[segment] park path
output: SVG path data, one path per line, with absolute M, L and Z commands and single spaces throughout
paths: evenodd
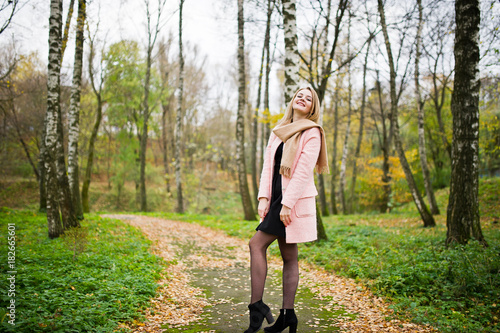
M 146 319 L 144 323 L 135 322 L 121 325 L 138 332 L 242 333 L 248 326 L 248 314 L 247 306 L 250 294 L 249 273 L 249 256 L 247 242 L 239 238 L 231 237 L 220 231 L 201 226 L 197 224 L 136 215 L 103 215 L 103 217 L 120 219 L 139 229 L 153 242 L 152 251 L 166 260 L 169 264 L 163 279 L 159 281 L 160 289 L 157 297 L 151 300 L 151 306 L 146 311 Z M 373 295 L 367 288 L 351 279 L 340 277 L 315 266 L 300 263 L 300 283 L 296 301 L 296 309 L 299 320 L 298 332 L 437 332 L 432 328 L 394 319 L 390 321 L 391 311 L 383 300 Z M 269 304 L 275 316 L 279 313 L 281 301 L 281 261 L 277 258 L 269 258 L 269 274 L 264 301 Z

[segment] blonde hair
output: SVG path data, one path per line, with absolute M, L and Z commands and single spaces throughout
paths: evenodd
M 306 119 L 311 120 L 318 124 L 320 117 L 320 111 L 321 113 L 319 98 L 316 92 L 313 88 L 309 87 L 304 87 L 298 89 L 293 96 L 288 105 L 286 109 L 283 117 L 278 123 L 278 125 L 284 125 L 293 122 L 293 102 L 298 93 L 303 90 L 306 89 L 310 91 L 312 95 L 312 104 L 311 109 Z

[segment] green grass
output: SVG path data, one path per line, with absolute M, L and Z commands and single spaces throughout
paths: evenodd
M 7 236 L 8 224 L 15 224 L 16 241 L 15 270 L 15 297 L 8 297 L 5 283 L 1 283 L 0 316 L 0 331 L 7 332 L 111 332 L 117 329 L 118 323 L 141 319 L 141 310 L 148 306 L 150 298 L 155 295 L 160 274 L 164 267 L 162 260 L 148 252 L 150 243 L 139 231 L 119 221 L 101 218 L 94 215 L 88 216 L 82 224 L 86 234 L 86 249 L 73 260 L 74 252 L 68 247 L 68 240 L 63 237 L 51 241 L 47 236 L 46 216 L 32 211 L 18 211 L 5 208 L 0 209 L 1 247 L 0 255 L 1 279 L 6 282 L 6 273 L 11 269 L 7 266 Z M 15 327 L 8 323 L 9 317 L 4 314 L 10 299 L 15 299 L 16 312 Z
M 441 211 L 436 228 L 423 228 L 413 203 L 395 209 L 391 214 L 372 214 L 325 217 L 324 221 L 329 241 L 300 245 L 300 260 L 315 263 L 335 273 L 361 281 L 375 293 L 389 300 L 396 316 L 422 323 L 429 323 L 443 332 L 500 332 L 500 204 L 500 178 L 481 179 L 479 192 L 482 231 L 490 247 L 484 248 L 472 240 L 467 246 L 445 247 L 447 190 L 438 191 L 437 198 Z M 63 239 L 48 240 L 45 216 L 31 211 L 18 211 L 3 209 L 0 213 L 0 247 L 6 248 L 8 222 L 16 224 L 17 243 L 16 254 L 17 275 L 16 286 L 16 332 L 56 331 L 69 327 L 75 331 L 107 332 L 116 329 L 117 323 L 141 318 L 141 310 L 154 294 L 163 262 L 148 252 L 149 242 L 135 229 L 117 221 L 101 219 L 95 215 L 88 216 L 83 225 L 88 228 L 88 248 L 73 261 L 73 253 L 65 245 Z M 249 239 L 254 234 L 257 221 L 242 221 L 241 204 L 230 192 L 211 197 L 207 202 L 200 202 L 196 211 L 208 204 L 211 215 L 194 214 L 152 213 L 148 215 L 200 224 L 225 231 L 229 235 Z M 7 251 L 0 251 L 1 280 L 6 280 Z M 6 307 L 8 299 L 5 284 L 1 284 L 0 311 Z M 7 319 L 0 313 L 3 318 L 0 330 L 13 329 L 5 323 Z M 274 244 L 269 251 L 274 255 L 279 255 L 278 247 Z

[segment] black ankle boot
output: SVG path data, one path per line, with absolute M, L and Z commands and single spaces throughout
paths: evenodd
M 274 322 L 274 319 L 271 312 L 269 307 L 264 303 L 260 300 L 252 304 L 248 305 L 250 312 L 250 325 L 248 329 L 243 333 L 253 333 L 259 331 L 262 325 L 264 319 L 265 317 L 269 325 Z
M 281 309 L 280 314 L 274 325 L 266 328 L 263 330 L 268 333 L 280 333 L 289 326 L 289 333 L 296 333 L 297 330 L 298 320 L 294 311 L 294 309 Z

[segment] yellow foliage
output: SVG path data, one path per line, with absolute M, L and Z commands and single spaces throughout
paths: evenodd
M 280 113 L 276 114 L 271 114 L 269 110 L 270 109 L 266 109 L 262 111 L 262 115 L 258 119 L 259 122 L 269 124 L 272 129 L 283 116 L 284 112 L 284 110 L 280 110 Z
M 383 156 L 379 156 L 371 158 L 363 159 L 358 159 L 358 178 L 362 191 L 358 193 L 361 206 L 377 208 L 385 194 L 384 186 L 387 185 L 383 178 Z M 396 203 L 401 203 L 411 201 L 411 194 L 408 189 L 404 172 L 402 168 L 398 157 L 390 156 L 388 161 L 389 163 L 389 172 L 391 191 L 391 202 Z M 410 158 L 419 157 L 413 152 L 409 152 Z M 364 149 L 371 151 L 370 145 L 365 145 Z

